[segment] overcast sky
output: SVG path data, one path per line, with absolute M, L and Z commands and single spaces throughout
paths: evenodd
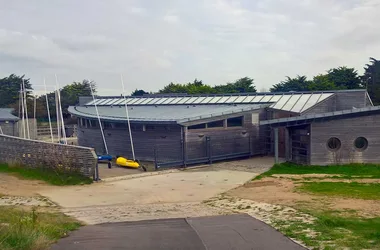
M 31 79 L 33 85 L 42 84 L 43 77 L 47 78 L 48 89 L 53 88 L 55 73 L 62 85 L 87 78 L 97 81 L 99 95 L 121 94 L 120 76 L 122 72 L 129 93 L 137 87 L 154 92 L 170 82 L 188 82 L 197 78 L 210 85 L 222 84 L 246 76 L 254 78 L 258 90 L 267 89 L 287 76 L 306 75 L 310 77 L 331 68 L 344 65 L 357 68 L 360 72 L 370 56 L 380 58 L 380 33 L 379 24 L 380 0 L 109 0 L 0 0 L 0 78 L 12 73 L 24 74 Z M 35 90 L 41 90 L 41 86 L 36 86 Z

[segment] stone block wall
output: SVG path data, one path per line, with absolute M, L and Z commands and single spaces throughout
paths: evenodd
M 71 145 L 67 145 L 31 140 L 5 135 L 0 135 L 0 162 L 11 164 L 20 164 L 26 167 L 33 168 L 47 168 L 52 169 L 58 172 L 73 173 L 80 173 L 85 176 L 90 177 L 94 176 L 97 161 L 97 157 L 93 148 L 81 147 Z

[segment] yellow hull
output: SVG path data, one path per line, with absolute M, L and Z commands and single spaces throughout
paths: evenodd
M 116 165 L 123 167 L 135 168 L 139 168 L 140 166 L 138 162 L 132 160 L 128 160 L 128 159 L 122 157 L 118 157 L 116 160 Z

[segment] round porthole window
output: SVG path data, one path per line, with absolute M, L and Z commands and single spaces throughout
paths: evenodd
M 367 149 L 368 145 L 368 140 L 366 138 L 362 137 L 358 137 L 354 142 L 354 145 L 357 150 L 362 151 L 366 149 Z
M 327 145 L 328 149 L 332 151 L 336 151 L 340 149 L 341 145 L 341 141 L 337 138 L 335 137 L 333 137 L 328 140 Z

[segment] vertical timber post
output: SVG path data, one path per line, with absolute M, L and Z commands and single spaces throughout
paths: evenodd
M 290 160 L 290 142 L 289 129 L 287 128 L 285 128 L 285 160 L 288 161 Z
M 274 143 L 275 159 L 275 164 L 278 164 L 279 162 L 279 156 L 278 145 L 279 137 L 278 132 L 278 128 L 276 128 L 278 127 L 274 128 Z
M 210 164 L 212 164 L 212 160 L 211 149 L 211 141 L 210 137 L 206 137 L 206 150 L 208 158 L 209 165 Z

